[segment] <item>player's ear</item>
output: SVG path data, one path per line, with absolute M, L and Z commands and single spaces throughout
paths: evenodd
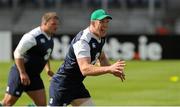
M 41 22 L 41 25 L 46 25 L 46 22 L 42 21 L 44 22 Z
M 47 25 L 47 22 L 44 22 L 44 25 Z
M 94 28 L 95 24 L 95 21 L 91 21 L 91 24 Z

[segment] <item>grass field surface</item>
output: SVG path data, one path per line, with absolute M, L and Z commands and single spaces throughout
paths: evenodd
M 114 77 L 114 76 L 109 74 L 100 76 L 92 77 L 87 77 L 84 81 L 85 84 L 90 93 L 95 104 L 99 106 L 140 106 L 171 106 L 173 105 L 180 106 L 180 79 L 180 65 L 180 60 L 163 60 L 161 61 L 127 61 L 125 70 L 126 74 L 126 79 L 123 83 L 119 78 Z M 6 87 L 8 76 L 9 70 L 13 62 L 3 63 L 2 61 L 0 64 L 0 101 L 3 98 Z M 26 105 L 31 104 L 33 103 L 29 97 L 24 93 L 22 96 L 15 105 Z M 47 94 L 47 98 L 48 98 L 49 82 L 47 75 L 43 71 L 42 75 L 45 85 Z M 55 73 L 59 66 L 63 62 L 57 61 L 52 61 L 51 66 Z

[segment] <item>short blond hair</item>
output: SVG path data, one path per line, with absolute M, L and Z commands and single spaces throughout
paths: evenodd
M 59 18 L 56 12 L 48 12 L 46 13 L 42 16 L 41 23 L 45 23 L 49 21 L 51 19 L 55 19 L 59 20 Z

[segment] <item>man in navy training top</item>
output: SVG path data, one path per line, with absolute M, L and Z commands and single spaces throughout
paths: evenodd
M 73 106 L 92 106 L 94 105 L 90 97 L 90 95 L 88 91 L 85 87 L 83 83 L 84 78 L 87 76 L 96 76 L 109 73 L 115 75 L 113 76 L 119 77 L 122 81 L 125 80 L 125 76 L 123 72 L 124 70 L 125 62 L 120 60 L 119 60 L 115 63 L 111 65 L 110 64 L 105 54 L 102 49 L 104 45 L 105 41 L 105 38 L 108 28 L 109 21 L 113 18 L 102 9 L 99 9 L 94 11 L 91 15 L 91 17 L 90 26 L 85 29 L 77 34 L 71 42 L 69 49 L 63 63 L 55 75 L 53 76 L 51 81 L 49 93 L 50 97 L 49 102 L 49 106 L 65 106 L 69 104 Z M 93 65 L 95 64 L 98 59 L 100 62 L 100 66 Z
M 11 68 L 11 70 L 9 74 L 8 83 L 5 96 L 1 103 L 2 103 L 3 106 L 11 106 L 15 104 L 15 103 L 21 95 L 24 90 L 27 94 L 34 102 L 37 106 L 43 106 L 47 105 L 46 100 L 46 96 L 43 82 L 40 76 L 40 75 L 44 68 L 46 69 L 47 73 L 50 77 L 53 76 L 53 72 L 52 72 L 50 67 L 49 58 L 52 52 L 54 44 L 52 37 L 55 33 L 58 27 L 59 22 L 59 18 L 57 14 L 54 12 L 47 12 L 49 13 L 45 13 L 42 17 L 41 24 L 40 26 L 25 34 L 24 34 L 14 52 L 15 63 Z

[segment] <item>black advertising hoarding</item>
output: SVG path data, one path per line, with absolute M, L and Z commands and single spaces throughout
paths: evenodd
M 116 35 L 112 35 L 108 37 L 107 42 L 110 46 L 111 52 L 112 53 L 110 54 L 115 53 L 111 51 L 116 51 L 118 50 L 112 50 L 113 46 L 115 46 L 120 45 L 117 47 L 119 52 L 116 52 L 116 57 L 119 53 L 120 54 L 120 58 L 128 60 L 135 59 L 147 60 L 151 60 L 170 59 L 180 59 L 180 36 L 158 36 L 134 35 L 126 35 L 122 36 Z M 115 57 L 115 54 L 114 56 L 111 57 Z M 110 45 L 111 43 L 113 45 Z M 115 40 L 116 39 L 118 40 Z
M 180 36 L 157 36 L 153 35 L 149 36 L 145 35 L 110 35 L 107 37 L 107 41 L 104 47 L 104 51 L 106 52 L 108 57 L 112 59 L 117 59 L 132 60 L 136 59 L 137 60 L 152 60 L 171 59 L 180 59 Z M 51 58 L 57 60 L 64 59 L 65 56 L 70 42 L 74 36 L 75 35 L 58 35 L 54 37 L 54 48 Z M 21 37 L 21 35 L 13 35 L 12 44 L 13 49 L 11 50 L 14 50 L 19 41 Z

